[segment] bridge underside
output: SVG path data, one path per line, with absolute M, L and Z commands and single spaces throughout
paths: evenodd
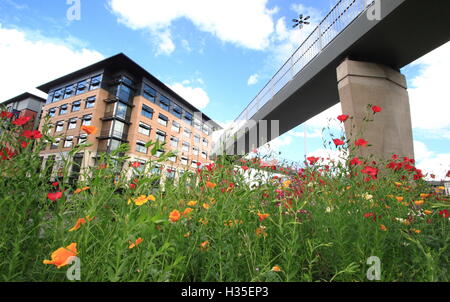
M 283 134 L 339 102 L 336 68 L 347 58 L 352 60 L 370 62 L 382 64 L 398 70 L 449 41 L 450 37 L 450 1 L 444 0 L 422 1 L 424 0 L 381 0 L 382 17 L 380 21 L 370 21 L 365 14 L 360 15 L 299 73 L 254 115 L 253 120 L 279 120 L 279 135 Z M 268 133 L 259 133 L 257 147 L 277 137 Z M 247 138 L 245 148 L 239 148 L 236 143 L 234 147 L 236 153 L 246 153 L 252 150 L 255 146 L 249 144 Z

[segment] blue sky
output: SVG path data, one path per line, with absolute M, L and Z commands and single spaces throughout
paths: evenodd
M 299 0 L 295 1 L 279 0 L 144 0 L 81 0 L 80 20 L 69 21 L 66 14 L 71 5 L 67 4 L 67 0 L 0 0 L 0 65 L 11 72 L 0 79 L 6 88 L 0 92 L 0 99 L 10 98 L 26 90 L 36 92 L 33 88 L 52 79 L 115 54 L 123 52 L 218 122 L 226 124 L 235 119 L 238 115 L 273 75 L 314 26 L 306 27 L 300 31 L 291 29 L 291 19 L 302 13 L 311 16 L 313 26 L 328 12 L 337 0 Z M 402 70 L 408 78 L 414 133 L 416 157 L 423 168 L 441 174 L 450 168 L 450 120 L 447 116 L 450 108 L 448 89 L 442 79 L 450 66 L 450 45 L 446 45 Z M 296 161 L 303 160 L 304 154 L 303 124 L 273 142 L 272 148 L 282 152 L 282 157 Z M 310 154 L 324 154 L 319 131 L 326 125 L 326 117 L 334 117 L 341 113 L 338 105 L 307 122 L 308 132 L 307 149 Z

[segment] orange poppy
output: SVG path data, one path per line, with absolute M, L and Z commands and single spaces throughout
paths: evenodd
M 275 265 L 272 269 L 272 271 L 277 272 L 281 272 L 282 271 L 280 267 L 277 265 Z
M 203 250 L 207 250 L 208 249 L 209 241 L 205 241 L 200 244 L 200 248 Z
M 181 217 L 181 215 L 179 211 L 177 210 L 173 210 L 169 215 L 169 220 L 172 222 L 177 222 Z
M 204 209 L 208 210 L 210 207 L 211 206 L 207 203 L 205 203 L 202 205 Z
M 266 219 L 271 215 L 269 214 L 263 214 L 258 212 L 257 216 L 258 215 L 261 222 Z
M 217 185 L 216 184 L 209 181 L 206 182 L 206 187 L 212 189 L 216 187 Z
M 416 206 L 417 205 L 423 205 L 424 204 L 424 200 L 419 200 L 414 202 Z
M 74 256 L 78 254 L 76 247 L 77 243 L 71 243 L 70 245 L 66 247 L 67 248 L 62 247 L 58 249 L 51 254 L 51 260 L 44 260 L 43 263 L 46 264 L 51 264 L 55 265 L 58 269 L 69 264 L 69 259 Z
M 131 249 L 137 246 L 141 243 L 142 243 L 143 240 L 140 236 L 135 242 L 130 244 L 128 248 Z
M 185 216 L 189 215 L 193 210 L 192 208 L 186 208 L 183 213 L 182 215 Z
M 97 128 L 94 126 L 81 126 L 81 130 L 85 132 L 85 133 L 89 135 L 91 134 L 95 134 L 97 132 Z
M 385 225 L 381 224 L 380 226 L 380 230 L 385 231 L 387 231 L 387 227 Z

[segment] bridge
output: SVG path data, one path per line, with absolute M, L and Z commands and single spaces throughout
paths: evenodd
M 425 1 L 421 0 L 340 0 L 264 87 L 240 114 L 231 128 L 221 135 L 221 143 L 215 148 L 215 154 L 245 154 L 257 147 L 261 146 L 299 125 L 323 111 L 340 102 L 344 113 L 356 117 L 352 122 L 358 131 L 368 103 L 380 105 L 385 109 L 365 136 L 374 146 L 365 151 L 384 156 L 394 153 L 413 157 L 412 130 L 408 96 L 405 77 L 400 73 L 400 69 L 450 40 L 450 1 L 446 0 Z M 347 137 L 352 137 L 350 122 L 345 122 Z

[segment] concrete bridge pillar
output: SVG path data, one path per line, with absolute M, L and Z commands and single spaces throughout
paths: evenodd
M 409 100 L 405 76 L 398 71 L 380 64 L 356 61 L 347 59 L 337 67 L 338 89 L 343 113 L 354 117 L 353 121 L 349 119 L 345 122 L 345 131 L 348 139 L 350 137 L 353 147 L 355 140 L 362 138 L 366 140 L 373 146 L 358 149 L 356 155 L 366 157 L 371 154 L 379 158 L 389 158 L 394 154 L 414 158 L 413 139 Z M 368 104 L 376 105 L 382 108 L 382 112 L 376 114 L 373 122 L 367 123 L 362 120 L 367 116 Z

